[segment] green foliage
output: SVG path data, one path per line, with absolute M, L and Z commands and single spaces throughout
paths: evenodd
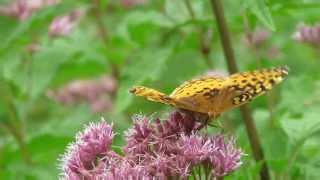
M 114 123 L 118 134 L 115 139 L 115 145 L 123 145 L 123 132 L 131 123 L 131 115 L 138 113 L 150 114 L 168 111 L 169 107 L 133 97 L 128 91 L 132 86 L 141 85 L 153 87 L 168 94 L 182 82 L 204 74 L 211 70 L 227 72 L 215 20 L 211 8 L 210 1 L 196 0 L 181 0 L 151 1 L 141 5 L 126 6 L 119 2 L 106 0 L 100 1 L 99 8 L 95 8 L 98 1 L 78 1 L 72 0 L 39 10 L 23 21 L 8 17 L 0 16 L 0 173 L 0 179 L 57 179 L 59 171 L 57 167 L 59 157 L 63 154 L 68 144 L 73 140 L 75 135 L 86 123 L 99 120 L 101 116 Z M 272 91 L 270 95 L 258 98 L 251 104 L 266 158 L 273 179 L 315 179 L 319 177 L 320 151 L 320 116 L 319 112 L 320 100 L 319 50 L 291 39 L 298 23 L 316 24 L 319 19 L 320 5 L 318 1 L 292 1 L 260 0 L 222 1 L 224 5 L 228 25 L 230 29 L 238 66 L 242 71 L 287 64 L 291 70 L 287 80 Z M 113 107 L 112 112 L 93 113 L 86 103 L 69 106 L 55 102 L 46 95 L 49 90 L 61 87 L 74 80 L 96 78 L 103 74 L 107 74 L 116 78 L 118 85 L 116 93 L 112 95 Z M 220 118 L 228 133 L 236 136 L 237 143 L 246 153 L 243 166 L 225 179 L 258 179 L 261 163 L 255 163 L 245 129 L 238 110 L 233 110 Z M 83 8 L 86 12 L 69 35 L 61 37 L 48 36 L 49 26 L 54 17 L 65 15 L 78 7 Z M 246 33 L 250 33 L 259 28 L 272 30 L 270 37 L 266 39 L 262 46 L 248 46 L 243 40 Z M 39 47 L 34 53 L 26 48 L 31 44 L 35 44 Z M 268 55 L 270 48 L 275 48 L 279 52 L 272 56 Z M 209 53 L 204 52 L 203 46 L 207 46 Z M 191 9 L 186 5 L 189 1 Z

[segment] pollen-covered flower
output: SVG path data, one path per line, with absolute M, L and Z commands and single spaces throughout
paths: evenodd
M 293 39 L 300 42 L 309 44 L 316 47 L 320 47 L 320 24 L 317 24 L 313 26 L 310 26 L 302 24 L 303 25 L 299 25 L 297 29 L 294 33 L 293 35 Z

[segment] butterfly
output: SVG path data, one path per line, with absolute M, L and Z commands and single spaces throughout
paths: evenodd
M 275 85 L 280 83 L 288 74 L 288 68 L 286 66 L 274 68 L 257 70 L 249 72 L 236 73 L 226 77 L 218 77 L 207 76 L 185 82 L 174 90 L 169 96 L 157 90 L 142 86 L 137 86 L 130 89 L 130 92 L 137 96 L 141 96 L 151 101 L 167 104 L 177 108 L 206 114 L 210 117 L 217 117 L 222 113 L 249 102 L 256 97 L 266 93 L 267 91 L 272 89 Z

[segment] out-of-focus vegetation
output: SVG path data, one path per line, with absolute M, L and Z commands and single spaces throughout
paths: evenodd
M 209 0 L 164 0 L 78 1 L 74 0 L 64 1 L 43 0 L 11 1 L 7 0 L 0 3 L 0 179 L 57 179 L 59 158 L 78 131 L 89 121 L 98 121 L 101 116 L 113 123 L 118 134 L 114 143 L 118 145 L 123 144 L 123 130 L 131 125 L 131 116 L 136 113 L 158 116 L 166 115 L 170 107 L 136 98 L 127 92 L 132 85 L 146 85 L 168 93 L 184 81 L 209 73 L 228 73 L 219 38 L 218 31 Z M 272 179 L 315 179 L 319 178 L 320 158 L 320 73 L 320 27 L 315 25 L 320 22 L 320 3 L 316 0 L 251 0 L 233 1 L 223 1 L 238 66 L 242 71 L 282 65 L 289 65 L 290 73 L 286 81 L 266 95 L 257 99 L 250 103 Z M 235 109 L 219 118 L 227 132 L 235 136 L 238 144 L 248 155 L 244 160 L 244 165 L 226 179 L 258 179 L 260 164 L 254 161 L 239 110 Z

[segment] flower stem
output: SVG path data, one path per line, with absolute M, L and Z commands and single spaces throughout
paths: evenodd
M 191 18 L 191 19 L 195 19 L 195 14 L 193 10 L 192 6 L 189 0 L 184 0 L 184 2 L 187 8 L 189 14 Z
M 211 0 L 211 4 L 214 15 L 216 19 L 217 26 L 220 34 L 220 38 L 224 53 L 227 62 L 229 73 L 235 73 L 239 71 L 237 67 L 233 50 L 231 43 L 231 39 L 224 15 L 223 6 L 220 0 Z M 240 107 L 243 120 L 244 120 L 252 151 L 253 151 L 253 155 L 256 161 L 262 161 L 262 167 L 260 171 L 260 176 L 262 180 L 266 180 L 270 179 L 267 163 L 264 160 L 264 156 L 263 151 L 258 134 L 252 115 L 250 109 L 246 104 Z
M 19 146 L 21 153 L 21 155 L 26 164 L 32 164 L 32 163 L 27 146 L 25 143 L 22 132 L 16 127 L 15 127 L 9 123 L 5 123 L 1 124 L 1 126 L 6 129 L 10 132 L 17 142 Z
M 192 170 L 192 175 L 194 180 L 197 180 L 197 177 L 195 172 L 194 171 L 196 170 Z

